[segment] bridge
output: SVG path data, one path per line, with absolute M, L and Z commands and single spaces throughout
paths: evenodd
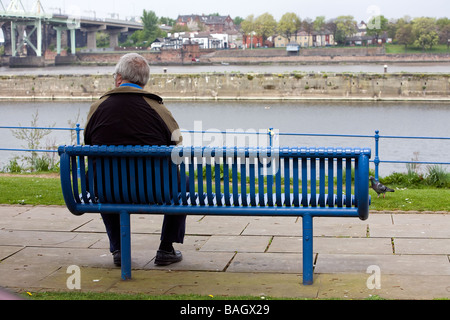
M 0 0 L 0 25 L 3 31 L 5 39 L 5 53 L 9 54 L 13 57 L 18 57 L 26 43 L 28 56 L 42 57 L 44 49 L 43 39 L 46 37 L 47 42 L 54 32 L 49 32 L 51 29 L 56 30 L 56 47 L 58 57 L 61 53 L 63 33 L 70 33 L 70 54 L 75 57 L 76 49 L 76 38 L 77 30 L 87 34 L 87 49 L 94 50 L 97 48 L 96 41 L 96 33 L 99 31 L 105 32 L 109 34 L 110 44 L 111 49 L 118 46 L 118 38 L 121 33 L 131 33 L 144 28 L 139 22 L 111 19 L 103 19 L 82 17 L 78 14 L 47 14 L 44 9 L 40 0 L 36 1 L 32 9 L 26 9 L 20 0 L 11 0 L 6 8 L 2 0 Z

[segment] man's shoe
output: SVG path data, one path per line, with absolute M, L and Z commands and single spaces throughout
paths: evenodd
M 115 266 L 120 267 L 121 265 L 121 251 L 119 250 L 117 250 L 112 253 L 113 257 L 113 261 Z
M 170 252 L 162 250 L 158 250 L 156 255 L 155 264 L 161 266 L 166 266 L 175 263 L 180 262 L 182 259 L 182 255 L 180 251 L 176 250 L 174 250 Z

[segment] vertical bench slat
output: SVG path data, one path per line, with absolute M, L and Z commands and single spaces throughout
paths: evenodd
M 173 204 L 178 205 L 180 204 L 179 189 L 179 184 L 181 188 L 181 182 L 179 181 L 180 173 L 179 175 L 178 165 L 172 161 L 168 161 L 171 169 L 171 176 L 172 194 L 172 198 Z
M 325 160 L 324 158 L 320 158 L 319 161 L 319 206 L 321 207 L 325 207 Z
M 139 203 L 138 199 L 137 190 L 136 168 L 136 159 L 134 158 L 130 158 L 128 159 L 129 171 L 129 188 L 132 202 L 136 204 Z
M 93 157 L 88 156 L 88 190 L 90 194 L 91 198 L 91 200 L 93 203 L 97 203 L 96 196 L 95 188 L 94 173 L 94 161 Z
M 117 157 L 113 157 L 111 163 L 112 161 L 112 176 L 113 186 L 112 184 L 114 198 L 116 203 L 121 203 L 121 194 L 120 190 L 119 173 L 118 159 Z
M 155 157 L 154 160 L 154 171 L 155 183 L 153 187 L 154 187 L 156 199 L 155 199 L 157 204 L 163 204 L 162 193 L 163 192 L 161 183 L 162 175 L 161 177 L 162 172 L 161 159 L 160 157 Z
M 334 159 L 332 158 L 328 158 L 328 205 L 330 208 L 334 207 L 335 203 L 334 205 Z
M 310 182 L 311 196 L 310 203 L 311 207 L 317 207 L 317 199 L 316 195 L 317 191 L 316 190 L 317 186 L 316 177 L 316 158 L 311 158 L 310 163 L 310 173 L 311 171 L 310 178 Z
M 77 170 L 78 172 L 77 158 L 79 157 L 73 156 L 71 157 L 72 161 L 72 181 L 74 198 L 77 203 L 81 203 L 81 201 L 79 197 L 78 179 Z
M 276 163 L 275 182 L 276 188 L 276 204 L 279 208 L 280 207 L 283 205 L 282 200 L 282 192 L 281 173 L 282 172 L 281 165 L 281 159 L 279 158 L 277 158 Z
M 261 207 L 265 207 L 266 203 L 265 204 L 264 193 L 265 195 L 264 188 L 265 184 L 264 179 L 265 179 L 264 172 L 264 167 L 263 163 L 264 159 L 260 154 L 260 156 L 257 161 L 258 161 L 257 165 L 258 181 L 258 196 L 259 200 L 258 202 Z
M 138 191 L 139 199 L 141 204 L 145 204 L 148 203 L 148 199 L 146 198 L 145 187 L 145 175 L 144 160 L 142 157 L 138 157 L 137 160 L 137 167 Z
M 238 181 L 238 172 L 237 165 L 238 159 L 236 155 L 233 159 L 232 168 L 232 187 L 233 203 L 235 206 L 239 206 L 239 200 Z
M 350 158 L 346 158 L 346 190 L 345 195 L 346 193 L 345 206 L 347 207 L 351 207 L 352 205 L 351 193 L 352 185 L 352 159 Z
M 291 196 L 290 185 L 290 159 L 286 157 L 285 159 L 284 157 L 284 185 L 285 193 L 284 191 L 285 198 L 285 202 L 284 204 L 288 207 L 292 206 L 291 205 L 291 199 L 290 194 Z M 294 161 L 295 163 L 295 158 Z
M 293 206 L 298 207 L 300 207 L 300 198 L 299 179 L 299 159 L 297 158 L 293 158 Z
M 214 159 L 214 163 L 215 183 L 215 191 L 216 203 L 219 207 L 223 205 L 222 200 L 221 183 L 221 159 L 223 159 L 216 154 L 215 158 Z
M 127 160 L 125 157 L 121 157 L 120 162 L 121 177 L 122 185 L 122 192 L 123 202 L 126 203 L 130 203 L 128 177 L 129 175 L 127 167 Z
M 170 165 L 171 161 L 170 158 L 164 157 L 161 160 L 162 165 L 163 169 L 163 178 L 162 182 L 163 188 L 163 193 L 164 203 L 168 205 L 172 204 L 171 203 L 170 190 Z
M 154 161 L 151 157 L 146 157 L 145 161 L 146 167 L 146 192 L 149 203 L 153 204 L 155 203 L 154 194 L 153 179 Z
M 355 201 L 354 205 L 356 206 L 360 205 L 356 202 L 358 201 L 359 185 L 358 187 L 359 179 L 356 177 L 359 177 L 359 173 L 358 156 L 355 160 L 355 170 L 354 175 L 355 173 L 354 182 L 354 197 Z
M 246 158 L 244 157 L 239 157 L 240 161 L 241 175 L 240 181 L 241 189 L 241 195 L 240 193 L 241 198 L 241 202 L 242 206 L 246 207 L 248 206 L 247 197 L 247 183 L 246 178 L 247 180 L 246 163 Z
M 95 170 L 97 178 L 97 187 L 98 197 L 100 202 L 106 202 L 105 199 L 103 187 L 104 183 L 103 182 L 103 160 L 102 158 L 98 158 L 96 162 L 96 170 Z
M 214 198 L 213 189 L 212 182 L 213 184 L 212 173 L 212 163 L 213 159 L 212 157 L 208 157 L 206 160 L 206 185 L 207 197 L 208 205 L 213 206 L 214 204 Z
M 110 202 L 114 202 L 112 191 L 111 174 L 111 160 L 108 156 L 104 158 L 103 168 L 104 172 L 103 172 L 105 184 L 104 185 L 105 196 L 107 201 Z
M 343 161 L 342 158 L 338 158 L 337 161 L 337 206 L 342 209 L 343 203 L 343 169 L 342 165 Z
M 266 166 L 267 178 L 266 176 L 267 182 L 267 206 L 274 206 L 273 199 L 273 184 L 274 180 L 273 175 L 275 172 L 274 165 L 274 159 L 272 158 L 268 158 L 267 161 Z
M 302 173 L 301 177 L 302 181 L 302 205 L 303 207 L 307 207 L 309 206 L 308 197 L 308 181 L 307 170 L 308 160 L 307 158 L 303 158 L 301 159 Z
M 191 205 L 197 205 L 196 197 L 195 192 L 195 174 L 194 161 L 194 157 L 191 156 L 189 159 L 189 187 L 190 201 Z
M 85 156 L 80 156 L 79 158 L 80 178 L 81 190 L 82 198 L 84 203 L 89 203 L 89 200 L 87 195 L 88 189 L 86 183 L 87 183 L 86 174 Z
M 249 171 L 250 197 L 250 205 L 255 207 L 256 205 L 257 207 L 256 198 L 256 177 L 255 170 L 256 166 L 255 165 L 255 161 L 257 161 L 257 157 L 253 157 L 249 158 Z
M 229 184 L 230 182 L 229 173 L 229 169 L 228 158 L 225 154 L 224 156 L 223 171 L 224 191 L 224 197 L 225 205 L 227 206 L 231 206 L 230 197 L 230 188 Z
M 197 181 L 198 195 L 199 205 L 204 206 L 205 204 L 204 194 L 203 175 L 203 158 L 199 157 L 197 159 Z
M 188 182 L 186 179 L 186 166 L 185 162 L 186 158 L 184 158 L 182 162 L 180 164 L 180 183 L 181 197 L 182 203 L 183 205 L 187 205 L 188 203 L 186 186 Z

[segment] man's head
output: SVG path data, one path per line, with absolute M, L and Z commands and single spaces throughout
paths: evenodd
M 123 83 L 131 83 L 136 84 L 142 87 L 146 85 L 149 79 L 150 75 L 150 68 L 146 60 L 140 55 L 136 53 L 130 53 L 121 57 L 117 65 L 116 66 L 114 75 L 115 77 L 115 83 L 116 87 L 120 86 Z

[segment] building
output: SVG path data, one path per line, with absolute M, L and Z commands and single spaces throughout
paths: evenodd
M 313 31 L 312 33 L 308 33 L 305 31 L 300 31 L 296 34 L 291 37 L 290 41 L 298 44 L 301 48 L 312 47 L 319 47 L 330 46 L 335 45 L 333 33 L 327 30 L 323 30 L 321 31 Z M 273 38 L 275 39 L 274 43 L 275 47 L 286 47 L 289 42 L 287 38 L 282 35 L 278 35 Z
M 186 26 L 190 31 L 197 32 L 203 31 L 213 33 L 225 33 L 228 31 L 233 31 L 237 30 L 232 18 L 228 15 L 229 16 L 203 15 L 179 15 L 175 23 L 180 26 Z
M 168 34 L 168 37 L 164 38 L 157 38 L 151 45 L 151 50 L 156 51 L 164 50 L 169 49 L 180 49 L 183 45 L 188 44 L 197 44 L 199 47 L 199 49 L 226 49 L 237 46 L 236 42 L 230 43 L 230 41 L 237 41 L 232 33 L 231 35 L 224 33 L 196 32 L 182 32 L 180 33 Z

